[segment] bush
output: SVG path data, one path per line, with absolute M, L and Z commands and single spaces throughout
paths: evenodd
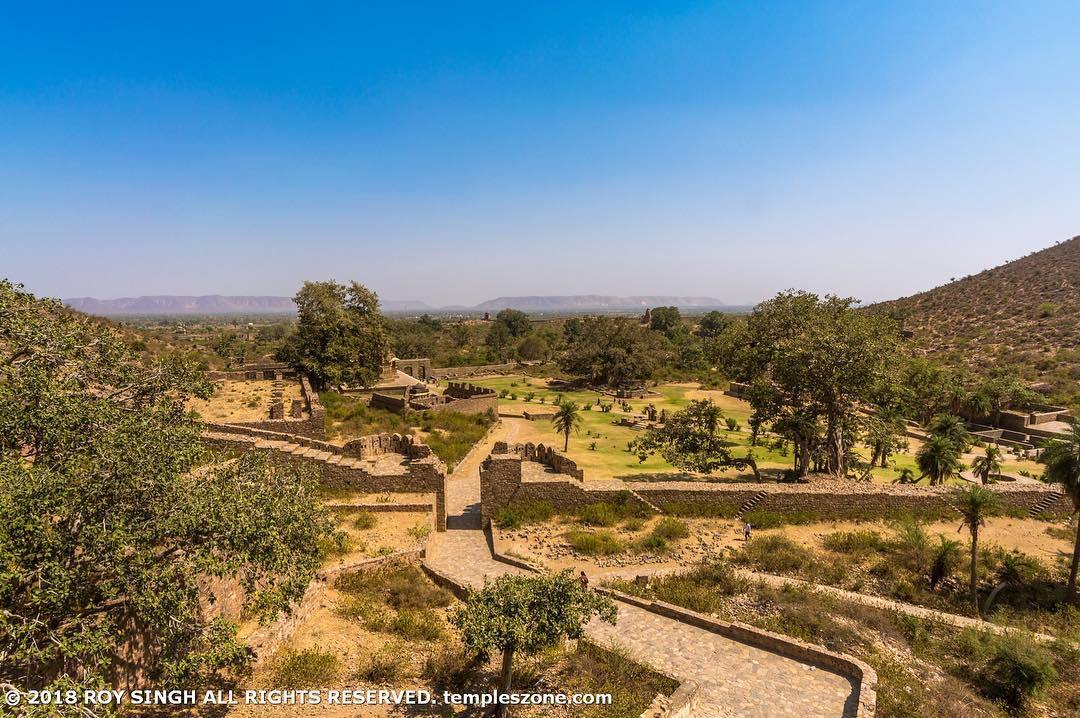
M 276 658 L 272 673 L 272 681 L 275 686 L 282 688 L 303 689 L 331 685 L 340 670 L 340 662 L 335 655 L 316 647 L 297 651 L 287 648 Z
M 387 685 L 396 683 L 404 677 L 405 667 L 404 653 L 401 648 L 387 644 L 376 652 L 370 655 L 354 675 L 355 679 L 366 683 Z
M 350 536 L 344 532 L 338 531 L 330 536 L 318 539 L 318 546 L 324 558 L 333 558 L 343 556 L 351 552 L 354 547 L 354 543 Z
M 409 535 L 419 541 L 423 541 L 431 534 L 431 525 L 424 523 L 418 523 L 408 529 Z
M 480 663 L 477 658 L 460 645 L 442 643 L 425 658 L 421 671 L 422 677 L 428 681 L 436 691 L 445 691 L 471 684 L 474 680 L 479 671 Z
M 595 531 L 597 532 L 579 531 L 573 531 L 567 534 L 568 543 L 574 550 L 587 555 L 608 555 L 622 552 L 625 548 L 615 534 L 608 530 Z
M 768 573 L 793 575 L 812 573 L 816 566 L 816 559 L 811 551 L 780 535 L 756 537 L 739 550 L 736 556 L 736 561 L 742 564 L 751 566 Z
M 636 541 L 633 545 L 634 550 L 640 552 L 664 552 L 668 550 L 668 541 L 663 537 L 654 532 L 650 532 L 648 535 Z
M 385 567 L 377 571 L 361 571 L 347 572 L 340 575 L 335 582 L 335 588 L 341 592 L 357 598 L 364 598 L 382 603 L 397 609 L 419 609 L 444 607 L 450 604 L 452 597 L 448 592 L 437 586 L 413 564 L 401 564 Z
M 354 520 L 354 525 L 357 530 L 368 530 L 374 528 L 377 524 L 377 517 L 373 514 L 369 512 L 362 512 L 357 514 Z
M 668 540 L 674 540 L 683 539 L 689 537 L 690 533 L 688 526 L 682 521 L 678 519 L 669 517 L 665 517 L 653 528 L 652 534 L 656 535 Z
M 390 630 L 408 640 L 413 641 L 419 640 L 432 641 L 439 639 L 443 634 L 443 626 L 435 612 L 429 609 L 418 610 L 402 609 L 396 615 L 389 624 Z
M 604 503 L 597 503 L 583 506 L 579 513 L 582 523 L 589 526 L 608 527 L 613 526 L 621 519 L 618 511 L 614 506 Z
M 621 526 L 627 530 L 633 532 L 639 531 L 643 528 L 645 523 L 644 519 L 633 517 L 627 519 L 622 522 Z
M 876 531 L 864 530 L 865 531 L 836 532 L 823 536 L 821 540 L 822 544 L 826 549 L 840 553 L 860 554 L 878 550 L 884 546 L 884 541 L 881 535 Z
M 510 505 L 497 510 L 493 518 L 495 525 L 500 528 L 513 530 L 528 524 L 541 523 L 550 519 L 554 516 L 554 509 L 551 503 L 546 501 L 529 501 Z
M 966 669 L 972 682 L 991 700 L 1001 702 L 1013 711 L 1018 711 L 1057 679 L 1053 656 L 1046 648 L 1019 634 L 999 635 L 967 629 L 957 636 L 953 649 L 962 660 L 966 658 Z

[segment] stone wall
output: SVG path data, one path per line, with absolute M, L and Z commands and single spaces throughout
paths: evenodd
M 526 443 L 509 445 L 505 442 L 495 442 L 492 453 L 514 454 L 525 460 L 540 463 L 550 468 L 556 473 L 572 477 L 583 481 L 584 473 L 574 461 L 559 453 L 552 447 L 541 444 Z
M 471 415 L 489 412 L 498 413 L 498 395 L 491 390 L 471 385 L 451 383 L 444 395 L 430 394 L 409 398 L 404 395 L 394 395 L 381 392 L 373 393 L 369 402 L 370 406 L 395 412 L 400 414 L 413 411 L 442 410 Z
M 209 434 L 204 436 L 204 442 L 219 449 L 236 450 L 269 450 L 280 460 L 314 467 L 319 472 L 320 482 L 327 487 L 346 488 L 365 493 L 434 493 L 435 526 L 438 531 L 446 531 L 446 467 L 431 451 L 429 447 L 408 436 L 382 434 L 360 438 L 341 447 L 307 437 L 267 431 L 256 428 L 225 425 L 208 425 Z M 372 465 L 358 465 L 357 461 L 373 459 L 386 454 L 399 454 L 405 459 L 404 464 L 377 469 Z M 255 440 L 266 442 L 289 442 L 314 451 L 293 453 L 278 450 L 267 444 L 259 447 Z M 314 454 L 332 455 L 330 461 Z
M 819 515 L 823 519 L 845 519 L 887 517 L 906 511 L 936 513 L 953 511 L 953 488 L 874 484 L 838 481 L 809 484 L 749 483 L 714 483 L 699 481 L 626 482 L 620 480 L 584 481 L 580 470 L 562 463 L 567 460 L 545 447 L 509 446 L 499 441 L 481 468 L 481 514 L 486 524 L 501 507 L 529 501 L 547 501 L 558 511 L 575 512 L 586 505 L 619 498 L 653 505 L 663 511 L 688 508 L 704 515 L 734 515 L 752 499 L 757 499 L 752 510 L 787 514 L 805 512 Z M 1011 512 L 1028 512 L 1047 498 L 1055 499 L 1040 513 L 1051 516 L 1069 516 L 1072 512 L 1072 501 L 1054 487 L 1023 483 L 992 485 L 1004 509 Z M 547 470 L 535 470 L 535 462 L 541 463 Z
M 520 367 L 515 361 L 511 363 L 470 366 L 431 368 L 430 375 L 440 380 L 475 377 L 490 375 L 507 374 L 515 371 Z
M 240 426 L 324 439 L 326 435 L 325 420 L 325 409 L 306 375 L 300 375 L 301 392 L 307 417 L 294 418 L 290 410 L 289 416 L 285 416 L 284 405 L 276 395 L 271 406 L 270 417 L 266 420 L 243 422 L 229 422 L 230 426 Z

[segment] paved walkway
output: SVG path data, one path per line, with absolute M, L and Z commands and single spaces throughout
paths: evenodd
M 857 704 L 857 690 L 847 678 L 725 637 L 630 605 L 618 603 L 619 615 L 616 627 L 596 620 L 587 627 L 587 636 L 602 645 L 614 644 L 626 650 L 633 658 L 679 680 L 698 683 L 698 706 L 692 715 L 703 718 L 768 718 L 794 716 L 801 718 L 840 718 L 853 715 Z M 426 559 L 434 568 L 469 586 L 481 586 L 486 579 L 521 570 L 493 559 L 478 520 L 479 483 L 478 466 L 486 452 L 458 467 L 449 483 L 447 502 L 449 531 L 431 536 Z M 489 435 L 488 442 L 513 439 L 513 424 Z

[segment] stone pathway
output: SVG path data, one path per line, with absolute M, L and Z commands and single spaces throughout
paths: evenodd
M 857 704 L 857 689 L 847 678 L 621 602 L 616 627 L 596 620 L 587 627 L 587 636 L 602 645 L 615 645 L 625 649 L 631 657 L 679 680 L 698 683 L 698 704 L 692 716 L 704 718 L 766 718 L 796 716 L 803 718 L 840 718 L 854 715 Z M 464 461 L 448 483 L 448 532 L 433 535 L 429 541 L 426 561 L 437 570 L 469 586 L 482 586 L 485 580 L 521 570 L 493 559 L 484 533 L 479 528 L 479 483 L 478 466 L 487 453 L 479 453 L 480 460 Z M 512 425 L 487 437 L 489 442 L 512 439 Z

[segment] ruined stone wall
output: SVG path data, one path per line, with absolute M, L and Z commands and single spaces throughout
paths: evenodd
M 531 443 L 509 445 L 505 442 L 496 442 L 493 448 L 493 454 L 512 454 L 518 456 L 527 461 L 531 461 L 546 465 L 556 473 L 566 475 L 579 480 L 584 480 L 584 473 L 575 462 L 556 451 L 553 447 Z
M 611 500 L 629 490 L 634 501 L 643 500 L 663 510 L 687 510 L 704 514 L 733 515 L 750 500 L 762 495 L 752 510 L 780 513 L 808 512 L 829 519 L 887 517 L 906 511 L 935 513 L 953 510 L 953 488 L 869 484 L 839 481 L 815 484 L 739 483 L 723 484 L 692 481 L 652 482 L 584 481 L 577 477 L 553 472 L 540 474 L 523 470 L 531 459 L 500 442 L 481 468 L 481 514 L 487 522 L 500 507 L 528 501 L 548 501 L 558 511 L 574 512 L 587 504 Z M 992 488 L 999 496 L 1003 509 L 1009 512 L 1027 512 L 1047 498 L 1054 499 L 1041 513 L 1051 516 L 1069 516 L 1072 512 L 1071 500 L 1051 487 L 1032 484 L 996 484 Z
M 497 374 L 505 374 L 514 372 L 519 366 L 515 361 L 510 363 L 486 365 L 451 367 L 445 367 L 431 368 L 430 375 L 440 380 L 474 377 Z
M 322 439 L 326 437 L 325 418 L 325 408 L 321 403 L 318 394 L 313 388 L 307 376 L 300 374 L 301 393 L 304 404 L 304 412 L 308 416 L 301 418 L 295 418 L 291 406 L 287 417 L 284 405 L 280 400 L 280 396 L 275 396 L 271 406 L 270 417 L 266 420 L 243 422 L 229 422 L 230 426 L 240 426 Z

